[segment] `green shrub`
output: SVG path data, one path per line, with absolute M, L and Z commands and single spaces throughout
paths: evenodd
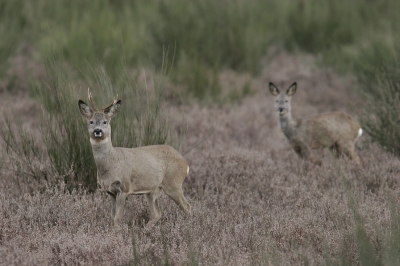
M 182 0 L 169 0 L 167 1 L 157 1 L 157 11 L 159 15 L 151 25 L 150 29 L 158 52 L 161 52 L 160 47 L 166 46 L 171 48 L 176 47 L 178 57 L 182 51 L 184 56 L 201 59 L 204 64 L 211 67 L 216 65 L 236 69 L 257 69 L 259 65 L 259 59 L 265 53 L 270 35 L 272 20 L 264 13 L 269 11 L 272 4 L 259 1 L 243 1 L 239 0 L 227 1 L 214 1 L 210 0 L 189 2 Z
M 363 91 L 366 101 L 365 107 L 360 119 L 363 129 L 377 142 L 389 151 L 399 156 L 400 156 L 400 145 L 399 141 L 400 137 L 400 66 L 399 62 L 394 63 L 394 64 L 383 67 L 377 77 L 377 82 L 363 85 Z
M 190 95 L 200 99 L 208 98 L 215 99 L 219 96 L 221 88 L 218 79 L 218 70 L 215 68 L 210 68 L 205 65 L 201 60 L 196 57 L 190 57 L 182 55 L 179 59 L 178 63 L 175 69 L 171 75 L 172 81 L 184 88 L 179 92 L 183 95 Z
M 220 90 L 217 76 L 220 68 L 228 68 L 241 71 L 243 70 L 255 73 L 260 69 L 261 58 L 265 53 L 268 45 L 271 41 L 273 18 L 264 13 L 271 10 L 272 2 L 232 0 L 234 1 L 216 1 L 210 0 L 200 1 L 168 0 L 155 2 L 157 17 L 150 23 L 149 30 L 152 35 L 152 45 L 154 58 L 161 58 L 160 53 L 163 47 L 177 50 L 173 54 L 175 63 L 172 72 L 173 79 L 176 84 L 184 87 L 182 92 L 202 99 L 208 96 L 215 98 L 220 94 Z
M 285 12 L 286 17 L 284 23 L 285 24 L 283 29 L 285 46 L 290 49 L 297 48 L 309 52 L 319 52 L 329 48 L 354 42 L 357 37 L 360 25 L 359 8 L 359 1 L 326 1 L 308 0 L 306 1 L 298 1 L 294 4 L 288 5 Z
M 220 92 L 217 76 L 219 71 L 226 68 L 258 74 L 266 52 L 271 44 L 285 47 L 290 50 L 297 50 L 320 54 L 325 63 L 356 73 L 362 73 L 366 77 L 373 77 L 376 68 L 392 58 L 394 44 L 398 42 L 400 2 L 393 0 L 320 1 L 316 0 L 292 1 L 231 0 L 227 1 L 220 0 L 186 1 L 182 0 L 118 1 L 103 0 L 57 1 L 42 0 L 34 4 L 28 1 L 16 0 L 0 2 L 0 34 L 8 37 L 0 39 L 0 76 L 5 76 L 15 57 L 19 55 L 41 63 L 52 57 L 61 58 L 70 69 L 79 69 L 78 78 L 82 78 L 86 75 L 93 79 L 90 67 L 100 62 L 112 80 L 116 81 L 120 75 L 119 71 L 121 62 L 130 69 L 135 69 L 139 65 L 160 67 L 164 59 L 162 55 L 166 49 L 171 51 L 169 61 L 173 63 L 171 77 L 183 96 L 191 95 L 197 98 L 216 98 Z M 5 87 L 12 89 L 18 82 L 15 77 L 8 77 L 5 81 Z M 23 47 L 29 47 L 30 54 L 26 57 Z
M 391 52 L 383 46 L 388 43 L 387 36 L 398 32 L 398 15 L 400 4 L 393 0 L 319 1 L 315 0 L 295 1 L 286 0 L 278 1 L 242 0 L 218 1 L 208 0 L 200 1 L 168 0 L 164 1 L 152 0 L 146 2 L 97 0 L 69 1 L 64 0 L 56 1 L 43 0 L 34 5 L 30 1 L 17 0 L 0 2 L 0 34 L 8 37 L 0 40 L 0 60 L 5 63 L 1 65 L 0 75 L 6 75 L 11 56 L 23 54 L 21 47 L 29 46 L 32 51 L 32 57 L 41 62 L 53 57 L 62 58 L 71 69 L 79 69 L 82 74 L 91 76 L 90 67 L 101 62 L 110 78 L 117 80 L 121 62 L 129 68 L 135 68 L 139 65 L 155 65 L 159 68 L 163 61 L 163 54 L 166 49 L 171 51 L 169 61 L 173 62 L 172 77 L 177 86 L 184 88 L 179 92 L 199 98 L 217 96 L 220 92 L 217 78 L 218 72 L 224 68 L 250 72 L 257 74 L 269 44 L 283 45 L 289 49 L 322 54 L 326 62 L 347 67 L 347 71 L 366 71 L 377 62 L 382 53 L 386 59 Z M 15 87 L 15 82 L 10 78 L 6 87 Z M 399 42 L 394 36 L 391 43 Z

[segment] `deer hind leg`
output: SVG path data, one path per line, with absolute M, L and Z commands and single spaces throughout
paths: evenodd
M 341 154 L 341 150 L 340 152 L 339 147 L 337 143 L 334 143 L 333 145 L 329 147 L 329 149 L 333 154 L 336 158 L 340 158 Z
M 360 160 L 359 156 L 355 153 L 354 148 L 355 150 L 355 143 L 353 142 L 350 142 L 340 145 L 339 150 L 340 148 L 341 153 L 345 155 L 351 159 L 355 160 L 358 163 L 356 164 L 360 164 Z
M 191 215 L 191 205 L 188 203 L 183 194 L 183 190 L 182 189 L 181 184 L 177 185 L 172 185 L 170 186 L 166 185 L 165 184 L 163 188 L 165 193 L 184 211 L 186 215 Z
M 161 217 L 161 210 L 159 206 L 159 202 L 158 197 L 160 196 L 161 192 L 161 188 L 158 188 L 153 191 L 147 194 L 146 193 L 146 197 L 148 204 L 150 212 L 150 219 L 149 224 L 155 224 Z

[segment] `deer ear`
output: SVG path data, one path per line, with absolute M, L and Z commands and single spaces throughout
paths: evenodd
M 269 82 L 269 89 L 272 95 L 276 96 L 280 95 L 278 94 L 280 93 L 278 88 L 271 82 Z
M 286 94 L 289 96 L 291 96 L 295 94 L 297 87 L 297 83 L 295 82 L 287 89 Z
M 104 110 L 105 115 L 109 118 L 111 118 L 115 116 L 119 110 L 121 106 L 121 100 L 118 100 L 118 101 L 105 109 Z
M 89 106 L 84 102 L 81 100 L 80 99 L 78 103 L 79 109 L 81 114 L 88 119 L 90 119 L 92 116 L 93 112 Z

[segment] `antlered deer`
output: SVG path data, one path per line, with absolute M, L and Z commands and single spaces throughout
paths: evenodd
M 303 160 L 305 167 L 311 149 L 317 149 L 327 147 L 336 152 L 337 156 L 345 155 L 354 160 L 359 164 L 360 160 L 354 150 L 356 141 L 362 134 L 362 130 L 358 122 L 349 115 L 344 112 L 336 112 L 324 113 L 302 120 L 293 120 L 291 113 L 291 97 L 295 94 L 297 86 L 296 82 L 291 85 L 286 91 L 280 92 L 278 88 L 270 81 L 269 86 L 270 93 L 276 97 L 276 102 L 275 106 L 278 113 L 281 130 L 287 138 L 291 146 L 294 150 Z
M 161 212 L 158 200 L 162 190 L 172 199 L 173 199 L 186 214 L 191 215 L 191 207 L 183 195 L 182 184 L 189 171 L 188 164 L 181 154 L 171 147 L 167 145 L 157 145 L 132 148 L 113 147 L 111 140 L 111 130 L 110 121 L 117 113 L 121 106 L 121 100 L 114 100 L 111 104 L 105 107 L 100 111 L 96 107 L 90 92 L 88 90 L 88 96 L 92 106 L 92 109 L 83 101 L 79 99 L 79 109 L 82 115 L 87 119 L 91 145 L 97 169 L 97 181 L 100 187 L 110 195 L 112 200 L 111 215 L 113 226 L 117 224 L 123 213 L 126 197 L 131 194 L 145 194 L 150 211 L 150 219 L 149 224 L 155 224 L 161 217 Z

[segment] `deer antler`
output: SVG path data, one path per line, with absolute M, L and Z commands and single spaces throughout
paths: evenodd
M 118 93 L 116 97 L 114 97 L 114 98 L 112 102 L 112 103 L 107 106 L 102 108 L 104 110 L 108 109 L 109 108 L 116 103 L 118 98 Z
M 94 102 L 93 97 L 90 91 L 89 92 L 89 87 L 88 90 L 88 97 L 92 106 L 92 109 L 93 107 L 94 111 L 98 111 L 98 110 Z

